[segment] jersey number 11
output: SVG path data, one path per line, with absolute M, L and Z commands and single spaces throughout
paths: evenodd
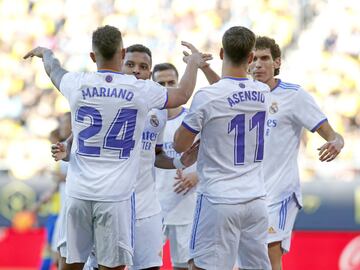
M 234 146 L 234 165 L 244 165 L 245 161 L 245 135 L 246 131 L 245 126 L 245 114 L 238 114 L 231 120 L 228 126 L 228 131 L 229 135 L 235 129 Z M 264 128 L 266 112 L 264 111 L 260 111 L 255 114 L 249 121 L 249 133 L 256 127 L 256 144 L 255 151 L 254 162 L 260 162 L 263 160 L 264 152 Z

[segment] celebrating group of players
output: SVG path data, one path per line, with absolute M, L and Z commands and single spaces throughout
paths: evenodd
M 63 69 L 51 50 L 38 46 L 24 57 L 42 57 L 45 70 L 55 86 L 68 99 L 71 110 L 72 136 L 64 143 L 58 143 L 52 148 L 55 159 L 69 160 L 66 182 L 66 196 L 57 245 L 61 256 L 60 269 L 83 269 L 85 262 L 87 267 L 103 269 L 157 269 L 162 265 L 162 244 L 167 237 L 170 241 L 172 262 L 175 269 L 256 269 L 281 269 L 282 254 L 289 251 L 291 234 L 297 213 L 302 204 L 297 162 L 297 156 L 303 127 L 313 132 L 318 132 L 327 142 L 318 149 L 320 161 L 331 161 L 338 155 L 344 145 L 343 138 L 335 132 L 311 96 L 298 85 L 284 82 L 277 78 L 281 64 L 281 52 L 274 40 L 267 37 L 258 37 L 249 29 L 238 26 L 229 28 L 223 36 L 220 57 L 222 61 L 221 78 L 212 70 L 207 61 L 212 59 L 211 55 L 199 52 L 191 43 L 182 42 L 192 53 L 185 53 L 186 70 L 179 81 L 177 69 L 169 63 L 157 64 L 152 71 L 151 51 L 143 45 L 134 45 L 124 49 L 120 30 L 111 26 L 99 27 L 93 34 L 91 58 L 97 66 L 97 72 L 69 72 Z M 181 107 L 192 96 L 199 67 L 211 84 L 196 91 L 189 111 Z

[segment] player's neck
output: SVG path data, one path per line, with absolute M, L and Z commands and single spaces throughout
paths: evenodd
M 171 109 L 168 109 L 168 119 L 172 119 L 176 117 L 182 112 L 183 108 L 184 107 L 180 106 L 179 107 Z
M 109 70 L 117 72 L 121 72 L 121 63 L 120 63 L 117 61 L 103 61 L 105 62 L 97 63 L 97 69 L 98 71 L 103 70 Z
M 273 77 L 274 78 L 269 79 L 266 83 L 269 87 L 271 90 L 272 91 L 276 88 L 278 83 L 278 79 L 277 79 Z
M 226 65 L 224 64 L 222 68 L 222 77 L 226 77 L 243 78 L 247 78 L 247 68 L 246 68 L 243 66 L 233 67 L 235 66 Z

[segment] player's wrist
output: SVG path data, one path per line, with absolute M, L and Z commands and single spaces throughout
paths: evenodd
M 174 158 L 173 159 L 173 164 L 176 169 L 184 169 L 187 167 L 182 163 L 181 158 L 182 157 L 176 157 Z

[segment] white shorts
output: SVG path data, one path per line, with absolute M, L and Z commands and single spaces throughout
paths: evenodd
M 165 240 L 164 242 L 168 239 L 170 243 L 170 250 L 172 265 L 178 268 L 188 268 L 189 252 L 189 245 L 191 234 L 192 224 L 187 224 L 183 225 L 168 225 L 164 226 L 164 236 Z
M 130 199 L 118 202 L 101 202 L 81 200 L 70 197 L 67 197 L 65 211 L 65 228 L 66 241 L 60 245 L 60 252 L 62 257 L 66 257 L 66 263 L 85 263 L 94 246 L 97 258 L 99 264 L 107 267 L 116 267 L 122 265 L 132 265 L 132 260 L 134 239 L 133 235 L 134 227 L 135 207 L 134 195 Z
M 96 256 L 95 251 L 96 250 L 92 250 L 84 266 L 83 270 L 93 270 L 93 268 L 99 268 L 98 265 Z
M 292 232 L 296 217 L 300 207 L 296 200 L 295 195 L 291 195 L 291 196 L 278 203 L 272 204 L 268 206 L 269 219 L 268 238 L 267 242 L 269 243 L 280 242 L 284 253 L 288 252 L 290 251 L 291 237 Z
M 266 204 L 264 199 L 256 199 L 249 202 L 238 204 L 212 204 L 204 195 L 199 195 L 197 202 L 190 245 L 190 258 L 194 260 L 194 264 L 198 267 L 209 270 L 232 270 L 234 265 L 235 261 L 239 261 L 239 267 L 247 269 L 261 269 L 266 270 L 271 269 L 266 242 L 267 237 L 268 219 L 266 208 Z
M 66 228 L 65 219 L 65 214 L 66 210 L 65 209 L 66 205 L 66 201 L 64 207 L 64 208 L 60 210 L 59 217 L 58 215 L 57 223 L 56 225 L 58 229 L 58 233 L 56 241 L 54 247 L 60 252 L 60 256 L 65 258 L 66 253 L 66 251 L 63 255 L 60 250 L 60 246 L 64 246 L 64 245 L 66 242 L 66 231 L 65 226 Z M 64 199 L 66 198 L 65 196 Z
M 148 217 L 140 219 L 136 219 L 135 226 L 135 240 L 134 249 L 133 266 L 129 267 L 129 269 L 136 270 L 140 269 L 144 269 L 152 267 L 162 266 L 162 249 L 163 245 L 162 238 L 162 217 L 160 212 L 158 214 Z

